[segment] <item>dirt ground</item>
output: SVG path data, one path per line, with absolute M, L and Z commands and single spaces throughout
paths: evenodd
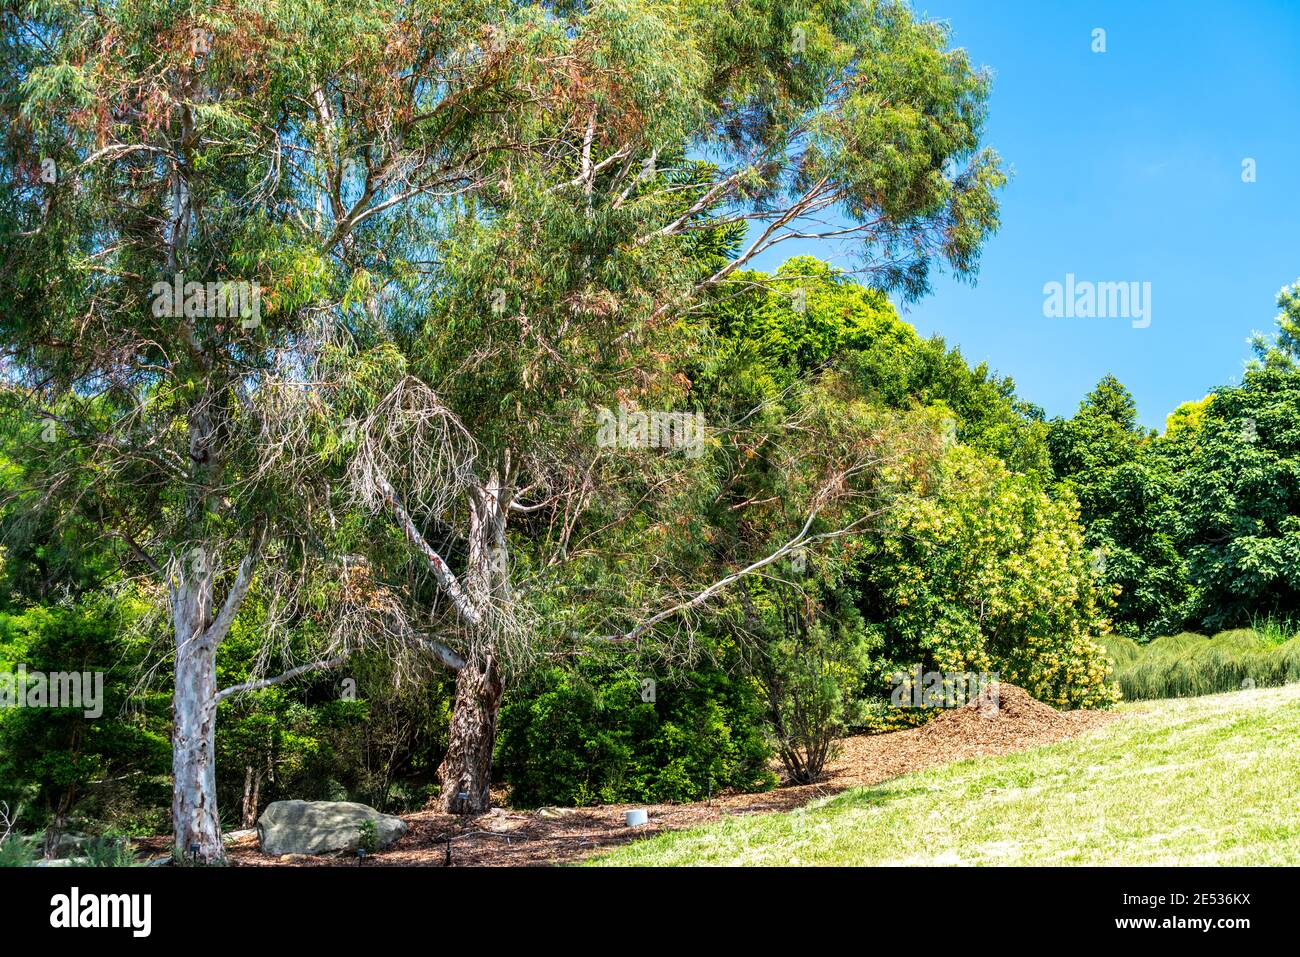
M 731 815 L 791 810 L 819 798 L 935 765 L 978 756 L 1008 753 L 1068 739 L 1116 718 L 1113 713 L 1096 711 L 1058 712 L 1014 686 L 1000 684 L 996 700 L 978 700 L 943 714 L 924 726 L 892 733 L 845 738 L 823 781 L 810 785 L 785 785 L 764 793 L 716 795 L 711 801 L 688 804 L 625 804 L 580 808 L 547 808 L 525 811 L 505 808 L 505 794 L 493 794 L 493 811 L 466 819 L 429 810 L 404 816 L 410 830 L 391 850 L 366 858 L 365 866 L 532 866 L 571 863 L 609 847 L 665 831 L 695 827 Z M 232 866 L 359 866 L 356 857 L 263 856 L 254 837 L 245 837 L 227 847 Z M 624 812 L 636 806 L 648 810 L 649 824 L 631 829 L 624 824 Z

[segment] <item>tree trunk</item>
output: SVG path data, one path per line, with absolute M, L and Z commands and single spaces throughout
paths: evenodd
M 246 771 L 241 812 L 241 826 L 247 830 L 256 827 L 257 813 L 260 802 L 260 783 L 264 773 L 259 769 L 255 774 L 252 765 L 246 767 Z
M 205 863 L 220 862 L 224 857 L 217 808 L 215 768 L 215 649 L 198 645 L 197 641 L 178 650 L 174 704 L 173 749 L 173 800 L 174 844 L 186 859 L 194 858 Z
M 492 754 L 503 689 L 503 683 L 494 658 L 489 657 L 485 667 L 468 663 L 457 673 L 456 692 L 450 725 L 448 749 L 438 772 L 442 788 L 438 806 L 447 814 L 480 814 L 490 809 L 489 789 L 491 780 Z
M 480 634 L 478 643 L 471 642 L 472 652 L 457 673 L 456 692 L 450 726 L 448 750 L 438 771 L 442 788 L 438 806 L 447 813 L 477 814 L 489 811 L 492 755 L 504 684 L 493 640 L 485 634 Z M 494 471 L 484 486 L 474 490 L 470 497 L 468 560 L 465 577 L 467 592 L 477 608 L 490 617 L 493 607 L 507 607 L 510 601 L 509 566 L 505 534 L 510 495 Z M 509 473 L 508 458 L 504 473 Z
M 173 723 L 173 817 L 175 850 L 185 859 L 217 864 L 225 859 L 218 817 L 215 770 L 216 666 L 216 647 L 207 634 L 211 619 L 210 578 L 202 562 L 196 567 L 185 568 L 173 599 L 176 648 Z

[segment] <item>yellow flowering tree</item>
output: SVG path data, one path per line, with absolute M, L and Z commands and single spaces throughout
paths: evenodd
M 910 671 L 917 664 L 938 672 L 989 672 L 1022 687 L 1041 700 L 1062 707 L 1099 707 L 1116 701 L 1119 693 L 1110 679 L 1110 665 L 1097 640 L 1108 628 L 1090 553 L 1084 548 L 1075 499 L 1067 494 L 1054 499 L 1029 478 L 1011 472 L 994 457 L 963 446 L 953 446 L 942 458 L 932 494 L 908 498 L 894 510 L 888 531 L 863 566 L 864 603 L 879 623 L 882 643 L 881 675 Z

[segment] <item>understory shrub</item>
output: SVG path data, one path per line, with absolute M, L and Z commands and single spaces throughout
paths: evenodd
M 801 784 L 812 783 L 822 775 L 825 765 L 837 753 L 837 740 L 849 727 L 860 725 L 865 719 L 861 690 L 862 675 L 870 663 L 871 638 L 849 592 L 809 581 L 800 587 L 780 582 L 751 583 L 741 600 L 750 634 L 737 644 L 745 650 L 746 673 L 754 679 L 765 704 L 769 734 L 789 780 Z
M 763 736 L 762 707 L 753 684 L 718 671 L 698 671 L 655 682 L 652 694 L 646 676 L 624 669 L 570 671 L 554 667 L 534 675 L 510 696 L 501 713 L 496 762 L 515 806 L 563 805 L 575 806 L 632 801 L 695 801 L 728 788 L 754 792 L 774 786 L 775 777 L 769 767 L 770 752 Z

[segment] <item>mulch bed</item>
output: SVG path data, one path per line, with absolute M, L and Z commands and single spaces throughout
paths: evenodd
M 893 733 L 845 738 L 822 781 L 809 785 L 786 785 L 765 793 L 716 795 L 711 801 L 688 804 L 626 804 L 581 808 L 545 808 L 535 811 L 516 811 L 503 807 L 505 795 L 493 795 L 494 810 L 470 819 L 427 810 L 404 816 L 411 829 L 391 850 L 367 858 L 364 866 L 446 866 L 449 858 L 453 866 L 535 866 L 576 862 L 604 849 L 665 831 L 691 828 L 732 815 L 792 810 L 820 798 L 940 764 L 980 756 L 1004 754 L 1066 740 L 1117 718 L 1114 713 L 1097 711 L 1057 711 L 1017 687 L 1004 683 L 991 687 L 967 705 L 943 713 L 923 726 Z M 232 866 L 359 866 L 353 856 L 270 858 L 259 853 L 255 838 L 247 837 L 227 847 Z M 636 806 L 648 810 L 649 824 L 635 829 L 624 826 L 624 812 Z

